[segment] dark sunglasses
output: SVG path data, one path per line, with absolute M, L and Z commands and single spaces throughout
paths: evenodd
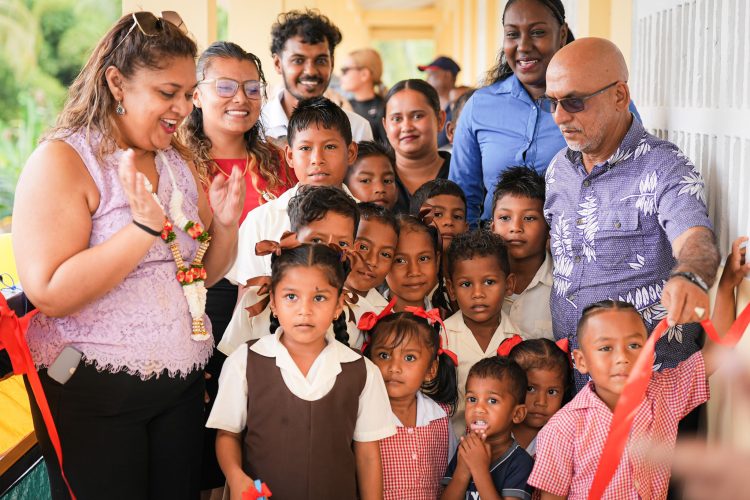
M 616 81 L 597 91 L 587 95 L 578 97 L 569 97 L 560 99 L 556 99 L 543 95 L 537 101 L 539 106 L 544 112 L 555 113 L 557 109 L 558 104 L 562 106 L 565 111 L 569 113 L 577 113 L 583 111 L 585 108 L 585 101 L 591 98 L 603 93 L 610 88 L 616 85 L 620 81 Z
M 152 37 L 158 35 L 163 29 L 163 21 L 169 22 L 179 29 L 183 34 L 187 34 L 187 27 L 178 13 L 174 11 L 162 11 L 159 17 L 148 11 L 132 12 L 133 24 L 122 39 L 112 51 L 113 54 L 119 46 L 124 42 L 136 27 L 139 29 L 144 36 Z
M 216 92 L 219 97 L 226 98 L 230 98 L 235 96 L 240 86 L 240 82 L 227 78 L 218 78 L 214 79 L 208 79 L 200 81 L 198 85 L 209 83 L 214 83 Z M 258 100 L 262 98 L 264 93 L 266 84 L 263 82 L 255 80 L 248 80 L 241 83 L 246 97 L 252 100 Z

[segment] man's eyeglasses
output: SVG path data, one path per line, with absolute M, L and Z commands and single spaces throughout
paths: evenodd
M 341 70 L 342 75 L 344 75 L 348 72 L 352 70 L 360 70 L 364 68 L 360 67 L 357 67 L 351 66 L 353 67 L 342 67 Z
M 562 106 L 565 111 L 569 113 L 577 113 L 583 111 L 585 108 L 585 101 L 591 98 L 603 93 L 610 88 L 616 85 L 620 81 L 616 81 L 593 93 L 584 96 L 576 97 L 570 97 L 559 99 L 555 99 L 544 95 L 537 100 L 539 107 L 543 110 L 550 113 L 555 113 L 557 109 L 558 104 Z
M 226 98 L 230 98 L 235 96 L 240 86 L 240 82 L 227 78 L 218 78 L 214 79 L 208 79 L 200 81 L 198 85 L 210 83 L 214 83 L 216 92 L 219 97 Z M 255 80 L 248 80 L 241 83 L 246 97 L 252 100 L 258 100 L 262 98 L 264 93 L 266 84 L 263 82 Z
M 129 36 L 136 27 L 139 29 L 144 36 L 152 37 L 158 35 L 163 29 L 163 21 L 169 22 L 179 29 L 183 34 L 187 34 L 187 27 L 179 14 L 174 11 L 162 11 L 159 17 L 148 11 L 132 12 L 133 23 L 129 30 L 112 51 L 113 54 L 117 49 Z

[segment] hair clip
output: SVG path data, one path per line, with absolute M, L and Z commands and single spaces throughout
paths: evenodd
M 296 233 L 292 232 L 284 232 L 278 243 L 271 240 L 263 240 L 256 243 L 255 248 L 255 254 L 258 256 L 263 256 L 273 254 L 279 256 L 283 250 L 290 250 L 298 247 L 302 245 L 297 239 Z
M 497 355 L 507 357 L 515 346 L 521 343 L 523 340 L 521 336 L 515 333 L 514 335 L 503 340 L 497 349 Z

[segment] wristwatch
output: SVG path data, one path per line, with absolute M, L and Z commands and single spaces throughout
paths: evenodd
M 701 277 L 694 273 L 690 272 L 672 272 L 669 278 L 680 277 L 684 278 L 701 288 L 704 292 L 708 292 L 709 287 L 705 281 Z

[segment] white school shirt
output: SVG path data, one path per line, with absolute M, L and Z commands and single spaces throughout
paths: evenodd
M 466 423 L 464 418 L 465 404 L 465 391 L 468 374 L 471 367 L 477 362 L 484 358 L 495 356 L 497 349 L 503 340 L 512 336 L 518 332 L 508 317 L 502 313 L 500 322 L 486 350 L 482 350 L 471 331 L 465 324 L 462 312 L 459 311 L 444 321 L 445 329 L 440 333 L 443 338 L 443 348 L 451 350 L 456 353 L 459 363 L 457 372 L 458 394 L 458 401 L 456 411 L 452 417 L 452 421 L 455 433 L 460 436 L 465 434 Z
M 432 421 L 440 419 L 448 416 L 444 409 L 437 403 L 429 397 L 424 395 L 421 391 L 417 391 L 417 404 L 416 427 L 423 427 L 429 425 Z M 458 443 L 458 439 L 451 425 L 448 425 L 448 464 L 451 461 L 457 449 Z M 392 420 L 396 427 L 405 427 L 395 414 L 391 411 Z
M 271 313 L 269 305 L 259 314 L 253 317 L 250 317 L 246 308 L 255 304 L 267 296 L 258 296 L 259 287 L 253 286 L 248 288 L 235 307 L 234 311 L 220 342 L 217 346 L 217 349 L 229 357 L 240 345 L 250 340 L 257 339 L 270 333 L 270 319 Z
M 282 194 L 276 199 L 264 204 L 249 212 L 240 227 L 238 238 L 238 254 L 235 263 L 226 277 L 231 281 L 238 284 L 244 284 L 248 279 L 259 276 L 271 276 L 271 255 L 259 256 L 255 255 L 255 244 L 263 240 L 279 241 L 284 232 L 291 231 L 291 225 L 288 214 L 289 201 L 297 194 L 300 186 L 299 183 Z M 346 186 L 342 184 L 341 189 L 348 195 L 356 200 Z
M 280 327 L 274 335 L 264 336 L 249 348 L 263 356 L 275 358 L 285 385 L 295 396 L 306 401 L 316 401 L 322 399 L 334 386 L 343 362 L 353 362 L 363 357 L 336 340 L 330 332 L 325 337 L 327 344 L 315 360 L 307 375 L 303 375 L 287 350 L 281 342 L 283 332 Z M 218 392 L 206 426 L 240 434 L 247 426 L 248 387 L 246 370 L 248 353 L 246 349 L 236 349 L 225 361 L 220 375 Z M 396 433 L 388 396 L 380 371 L 371 361 L 365 358 L 366 378 L 363 390 L 359 397 L 359 405 L 353 440 L 361 442 L 370 442 L 386 438 Z
M 261 121 L 264 126 L 266 137 L 277 139 L 288 135 L 288 128 L 289 118 L 286 114 L 282 105 L 281 101 L 284 91 L 283 87 L 278 92 L 263 105 L 261 112 Z M 342 108 L 349 119 L 351 128 L 353 141 L 357 142 L 373 140 L 373 132 L 370 124 L 366 119 L 351 111 Z
M 521 293 L 505 297 L 502 309 L 504 315 L 508 316 L 513 324 L 517 326 L 520 334 L 524 339 L 545 338 L 554 340 L 552 329 L 552 321 L 550 305 L 550 294 L 553 286 L 552 265 L 552 257 L 548 252 L 545 259 L 526 289 Z
M 365 339 L 357 326 L 361 317 L 367 312 L 373 312 L 379 315 L 388 304 L 388 301 L 374 288 L 369 290 L 365 297 L 359 296 L 356 304 L 345 304 L 344 313 L 347 319 L 347 331 L 349 335 L 349 342 L 350 346 L 360 351 Z M 349 307 L 354 314 L 355 322 L 353 323 L 349 321 Z

